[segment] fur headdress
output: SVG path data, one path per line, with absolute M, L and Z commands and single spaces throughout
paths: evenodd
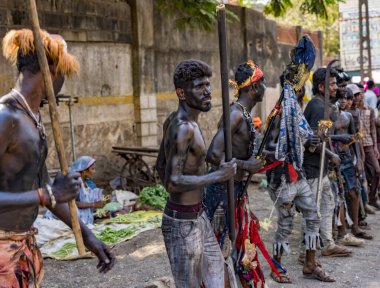
M 79 64 L 75 57 L 67 52 L 67 44 L 61 35 L 51 34 L 41 29 L 40 33 L 47 57 L 56 67 L 56 72 L 66 76 L 70 76 L 79 73 Z M 4 57 L 13 65 L 18 65 L 18 57 L 33 54 L 37 57 L 35 51 L 33 32 L 29 29 L 22 29 L 20 30 L 12 30 L 7 33 L 3 39 L 2 47 Z

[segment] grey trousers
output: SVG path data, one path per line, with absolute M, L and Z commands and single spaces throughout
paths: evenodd
M 181 220 L 170 217 L 164 214 L 162 222 L 162 232 L 176 287 L 185 288 L 195 287 L 199 288 L 202 283 L 208 288 L 217 288 L 224 287 L 224 259 L 210 223 L 204 211 L 201 216 L 193 220 Z
M 270 184 L 268 191 L 272 200 L 275 204 L 278 215 L 278 224 L 273 245 L 273 254 L 281 256 L 283 254 L 287 255 L 290 251 L 288 243 L 288 238 L 292 231 L 295 212 L 295 206 L 302 213 L 303 219 L 306 223 L 305 238 L 306 249 L 316 250 L 317 246 L 320 241 L 319 232 L 320 221 L 317 215 L 317 209 L 316 200 L 308 184 L 304 178 L 295 183 L 286 183 L 285 178 L 280 185 Z
M 335 204 L 334 196 L 332 190 L 330 181 L 328 176 L 324 176 L 322 183 L 322 190 L 320 198 L 320 203 L 318 203 L 318 208 L 320 212 L 321 217 L 320 228 L 320 232 L 321 238 L 325 247 L 329 246 L 334 244 L 332 233 L 332 227 L 333 219 Z M 314 195 L 316 200 L 318 182 L 318 178 L 313 178 L 307 180 Z M 303 221 L 303 227 L 305 227 L 305 223 Z

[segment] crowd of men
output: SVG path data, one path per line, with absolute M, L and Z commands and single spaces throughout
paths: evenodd
M 251 109 L 264 98 L 265 86 L 264 74 L 252 60 L 238 66 L 235 75 L 236 101 L 232 102 L 230 112 L 233 161 L 224 163 L 224 132 L 222 120 L 208 150 L 197 122 L 199 113 L 209 111 L 211 96 L 210 82 L 211 68 L 204 62 L 197 60 L 188 60 L 179 63 L 175 70 L 174 81 L 180 109 L 170 115 L 164 125 L 164 135 L 156 167 L 170 195 L 163 217 L 163 234 L 175 282 L 178 287 L 199 287 L 203 284 L 207 287 L 236 287 L 236 281 L 240 281 L 244 287 L 252 287 L 264 279 L 257 256 L 259 248 L 265 257 L 267 253 L 258 233 L 259 221 L 248 206 L 248 201 L 244 187 L 247 173 L 258 173 L 264 166 L 252 153 L 255 145 Z M 285 267 L 281 265 L 281 257 L 289 253 L 288 238 L 292 231 L 294 214 L 298 211 L 302 213 L 302 227 L 304 236 L 298 261 L 303 265 L 303 276 L 326 282 L 334 282 L 335 278 L 325 273 L 315 254 L 319 248 L 323 257 L 350 256 L 354 253 L 348 246 L 360 246 L 374 237 L 368 232 L 367 215 L 376 213 L 380 206 L 378 201 L 379 169 L 376 129 L 377 111 L 366 105 L 364 89 L 360 84 L 349 84 L 350 78 L 341 68 L 330 71 L 329 84 L 326 95 L 325 85 L 327 68 L 318 68 L 313 74 L 313 98 L 307 105 L 304 111 L 300 108 L 305 91 L 304 87 L 296 91 L 284 80 L 282 84 L 286 98 L 281 112 L 277 114 L 265 151 L 268 183 L 268 191 L 278 212 L 278 224 L 273 243 L 273 258 L 268 260 L 272 268 L 271 278 L 280 283 L 291 283 L 291 279 Z M 278 160 L 278 143 L 282 141 L 284 125 L 292 127 L 295 138 L 303 137 L 302 144 L 302 159 L 296 159 L 297 155 Z M 228 247 L 227 186 L 222 182 L 234 177 L 236 225 L 238 235 L 234 247 Z M 318 133 L 318 126 L 321 120 L 331 120 L 333 126 L 328 132 L 325 163 L 321 172 L 322 140 Z M 204 160 L 212 165 L 207 175 L 203 171 Z M 327 102 L 329 119 L 323 119 Z M 293 117 L 298 121 L 285 122 Z
M 290 275 L 280 261 L 289 251 L 288 238 L 292 231 L 294 214 L 298 211 L 302 213 L 303 237 L 299 260 L 303 267 L 303 277 L 334 283 L 334 278 L 325 272 L 315 256 L 320 247 L 322 257 L 337 256 L 349 256 L 354 252 L 345 246 L 359 246 L 374 238 L 368 231 L 367 216 L 380 209 L 378 190 L 380 173 L 377 133 L 377 101 L 373 83 L 369 81 L 367 95 L 360 84 L 348 84 L 351 78 L 341 69 L 317 68 L 313 74 L 313 98 L 303 111 L 301 107 L 305 90 L 301 79 L 306 79 L 314 63 L 315 50 L 310 39 L 305 36 L 297 47 L 301 52 L 292 54 L 292 61 L 281 79 L 284 100 L 273 115 L 273 125 L 260 159 L 253 153 L 258 144 L 251 110 L 265 95 L 266 83 L 263 71 L 251 60 L 239 65 L 231 82 L 235 89 L 236 100 L 230 104 L 230 116 L 233 159 L 226 163 L 223 120 L 219 122 L 217 132 L 207 150 L 198 122 L 199 114 L 211 110 L 211 67 L 202 61 L 191 59 L 180 62 L 175 69 L 173 79 L 178 101 L 178 110 L 169 115 L 163 126 L 164 131 L 156 166 L 160 177 L 170 195 L 163 214 L 162 231 L 176 287 L 237 287 L 238 280 L 245 287 L 263 287 L 265 280 L 258 257 L 259 250 L 271 266 L 273 280 L 282 283 L 291 283 Z M 46 137 L 39 110 L 40 105 L 47 98 L 41 71 L 34 48 L 32 30 L 9 30 L 3 41 L 3 55 L 18 68 L 19 75 L 13 89 L 0 99 L 0 201 L 0 251 L 0 281 L 4 287 L 39 287 L 43 276 L 41 255 L 35 244 L 33 223 L 37 215 L 39 205 L 47 207 L 51 212 L 70 226 L 71 222 L 66 202 L 77 197 L 80 182 L 78 173 L 70 173 L 66 176 L 58 175 L 52 184 L 48 178 L 46 166 L 47 146 Z M 268 180 L 268 192 L 278 213 L 277 230 L 273 238 L 273 254 L 271 258 L 259 234 L 260 222 L 248 205 L 247 176 L 266 170 Z M 67 51 L 66 43 L 61 36 L 41 32 L 56 94 L 61 89 L 65 77 L 78 72 L 78 63 Z M 81 222 L 82 234 L 86 247 L 99 257 L 99 272 L 107 272 L 114 266 L 115 258 L 112 252 Z M 234 179 L 235 211 L 230 211 L 235 217 L 236 239 L 230 239 L 226 180 Z M 326 137 L 320 137 L 319 124 L 329 119 L 333 124 Z M 212 168 L 205 174 L 204 165 L 207 161 Z

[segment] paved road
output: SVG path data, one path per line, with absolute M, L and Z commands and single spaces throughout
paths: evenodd
M 113 270 L 106 275 L 100 275 L 95 272 L 96 259 L 92 259 L 73 261 L 63 261 L 45 260 L 45 279 L 42 286 L 51 288 L 80 287 L 100 287 L 104 288 L 119 287 L 144 287 L 150 282 L 164 276 L 170 276 L 170 270 L 160 230 L 156 229 L 142 233 L 130 241 L 121 244 L 114 248 L 117 258 L 117 264 Z M 378 257 L 380 248 L 380 213 L 369 217 L 368 222 L 372 228 L 370 232 L 375 235 L 375 239 L 367 242 L 362 248 L 353 248 L 354 256 L 347 258 L 329 258 L 323 257 L 319 258 L 324 268 L 337 279 L 336 283 L 329 284 L 302 278 L 302 266 L 297 264 L 298 250 L 298 244 L 301 237 L 299 230 L 300 215 L 296 216 L 294 232 L 290 240 L 290 244 L 292 251 L 291 255 L 285 258 L 283 262 L 292 277 L 293 284 L 281 285 L 273 281 L 269 276 L 270 270 L 262 257 L 262 263 L 267 282 L 267 287 L 301 287 L 305 288 L 324 287 L 328 288 L 359 287 L 371 288 L 380 287 L 380 261 Z M 272 203 L 267 193 L 258 191 L 252 185 L 250 201 L 257 216 L 261 219 L 268 217 L 272 207 Z M 262 231 L 262 237 L 269 251 L 271 252 L 271 243 L 275 229 L 276 217 L 274 216 L 272 228 L 268 231 Z

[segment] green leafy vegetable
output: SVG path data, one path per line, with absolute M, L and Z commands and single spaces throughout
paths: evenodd
M 154 185 L 156 186 L 149 187 L 145 187 L 140 193 L 139 198 L 139 202 L 142 204 L 146 204 L 152 207 L 157 208 L 161 210 L 163 210 L 166 204 L 169 195 L 168 193 L 162 185 Z
M 74 243 L 66 243 L 58 250 L 51 254 L 55 257 L 60 258 L 64 258 L 71 254 L 76 248 L 76 244 Z
M 117 243 L 120 240 L 125 238 L 133 234 L 135 231 L 134 227 L 131 227 L 123 229 L 118 230 L 108 227 L 100 233 L 95 235 L 97 236 L 96 237 L 107 244 L 113 244 Z
M 123 207 L 120 203 L 116 202 L 109 202 L 111 203 L 107 203 L 103 208 L 95 210 L 98 217 L 99 218 L 105 217 L 108 212 L 113 211 L 121 210 Z

